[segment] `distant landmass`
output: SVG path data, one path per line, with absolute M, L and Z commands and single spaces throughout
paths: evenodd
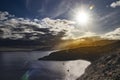
M 0 51 L 26 51 L 39 50 L 48 50 L 52 49 L 52 47 L 55 43 L 52 44 L 51 42 L 51 45 L 48 45 L 48 42 L 45 43 L 39 40 L 18 40 L 4 39 L 0 39 Z

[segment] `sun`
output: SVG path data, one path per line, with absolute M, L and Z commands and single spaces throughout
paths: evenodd
M 86 25 L 89 21 L 89 14 L 85 11 L 81 10 L 81 11 L 76 12 L 75 17 L 76 22 L 80 24 L 81 25 Z

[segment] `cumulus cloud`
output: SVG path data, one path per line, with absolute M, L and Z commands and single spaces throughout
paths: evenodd
M 14 39 L 27 39 L 31 40 L 42 39 L 50 39 L 54 38 L 59 39 L 72 39 L 79 38 L 84 35 L 85 35 L 91 32 L 88 32 L 82 31 L 82 30 L 77 28 L 74 21 L 67 20 L 63 19 L 55 19 L 45 18 L 40 20 L 38 19 L 31 20 L 29 19 L 13 17 L 10 17 L 10 14 L 8 12 L 4 12 L 2 13 L 1 11 L 1 15 L 3 15 L 3 17 L 1 17 L 0 26 L 0 38 L 2 38 L 7 39 L 5 38 Z M 90 35 L 91 37 L 91 34 Z
M 115 1 L 117 2 L 113 2 L 110 6 L 113 8 L 117 8 L 115 7 L 120 6 L 120 1 Z
M 120 40 L 120 28 L 118 28 L 114 30 L 103 35 L 102 38 L 115 40 Z
M 61 34 L 62 32 L 61 38 L 64 35 L 68 36 L 71 32 L 72 31 L 74 31 L 74 25 L 73 27 L 74 22 L 66 20 L 62 20 L 58 19 L 54 20 L 49 18 L 45 18 L 41 20 L 35 19 L 33 20 L 21 18 L 12 17 L 12 18 L 9 17 L 9 13 L 8 12 L 4 12 L 2 13 L 1 11 L 0 28 L 0 37 L 3 38 L 23 39 L 23 38 L 30 39 L 38 39 L 45 35 L 54 36 L 54 37 Z
M 7 16 L 9 15 L 8 12 L 1 12 L 0 10 L 0 20 L 4 20 L 9 18 Z
M 19 18 L 11 16 L 8 12 L 0 12 L 0 38 L 2 39 L 6 39 L 6 38 L 15 40 L 19 39 L 28 40 L 39 40 L 43 41 L 47 40 L 52 41 L 64 39 L 73 39 L 85 37 L 97 36 L 99 35 L 93 32 L 86 32 L 80 29 L 79 30 L 77 26 L 76 28 L 76 23 L 73 21 L 62 19 L 54 19 L 46 18 L 39 20 L 40 19 L 36 19 L 30 20 L 32 19 Z M 120 39 L 120 28 L 117 28 L 116 30 L 109 32 L 103 35 L 102 36 L 102 37 L 112 39 Z

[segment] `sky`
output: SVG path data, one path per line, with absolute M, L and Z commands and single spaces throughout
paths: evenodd
M 110 35 L 113 34 L 115 35 L 115 31 L 119 32 L 120 22 L 120 1 L 118 0 L 0 0 L 0 14 L 1 26 L 5 26 L 9 25 L 12 26 L 8 31 L 6 27 L 4 28 L 6 29 L 1 29 L 1 31 L 5 32 L 3 36 L 2 34 L 2 37 L 7 38 L 12 36 L 12 38 L 16 39 L 15 37 L 19 35 L 18 39 L 19 38 L 23 38 L 26 34 L 20 34 L 16 32 L 14 33 L 12 33 L 11 28 L 14 28 L 13 25 L 17 27 L 19 27 L 16 25 L 20 24 L 23 25 L 28 24 L 28 26 L 32 25 L 31 24 L 40 28 L 45 28 L 49 29 L 50 33 L 55 36 L 59 33 L 62 32 L 64 33 L 63 38 L 69 38 L 78 37 L 82 36 L 100 34 L 98 35 L 104 34 L 105 37 L 106 35 L 110 37 L 114 35 Z M 81 25 L 80 21 L 84 20 L 86 16 L 86 15 L 82 19 L 80 15 L 80 19 L 79 21 L 75 18 L 79 17 L 79 16 L 81 9 L 85 12 L 85 14 L 89 15 L 89 19 L 85 25 Z M 24 31 L 23 29 L 22 33 L 34 33 L 39 34 L 43 31 L 38 31 L 34 29 L 33 29 L 30 31 L 29 27 L 24 27 Z M 36 39 L 38 38 L 36 36 L 32 36 L 32 38 L 30 36 L 30 39 Z M 47 34 L 49 33 L 43 32 L 43 33 L 40 34 Z M 117 38 L 119 37 L 117 32 Z

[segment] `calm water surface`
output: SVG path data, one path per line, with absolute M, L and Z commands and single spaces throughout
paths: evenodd
M 45 56 L 51 53 L 51 51 L 34 51 L 32 52 L 0 52 L 0 80 L 74 80 L 82 74 L 83 74 L 84 70 L 90 63 L 90 62 L 80 60 L 70 61 L 60 61 L 62 62 L 56 61 L 38 61 L 38 58 Z

